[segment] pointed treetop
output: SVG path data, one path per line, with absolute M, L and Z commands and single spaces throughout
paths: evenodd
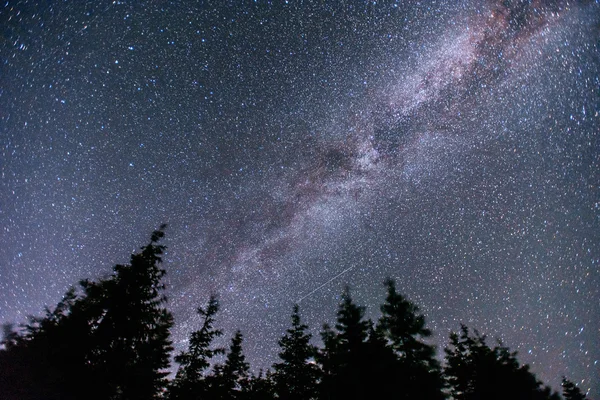
M 159 241 L 160 239 L 164 237 L 164 230 L 166 229 L 167 225 L 168 224 L 161 224 L 161 225 L 158 230 L 156 230 L 152 233 L 151 238 L 151 243 L 155 243 Z
M 581 392 L 581 390 L 575 384 L 575 383 L 569 380 L 563 376 L 562 381 L 563 395 L 566 400 L 584 400 L 587 398 L 585 394 Z

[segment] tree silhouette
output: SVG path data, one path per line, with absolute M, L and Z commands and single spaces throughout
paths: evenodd
M 299 312 L 299 307 L 296 303 L 293 308 L 292 321 L 292 326 L 279 341 L 279 345 L 282 350 L 278 355 L 282 361 L 273 365 L 274 372 L 275 390 L 279 399 L 286 400 L 306 400 L 316 398 L 317 392 L 317 383 L 319 372 L 318 368 L 313 361 L 316 354 L 316 348 L 310 344 L 312 335 L 307 332 L 308 326 L 301 323 Z
M 245 388 L 248 382 L 249 374 L 249 365 L 246 361 L 242 349 L 243 334 L 238 330 L 232 339 L 230 347 L 224 364 L 220 364 L 215 366 L 213 375 L 209 376 L 207 379 L 209 387 L 207 398 L 218 400 L 224 400 L 239 399 L 243 398 L 242 392 Z
M 271 400 L 275 399 L 275 385 L 272 373 L 268 371 L 265 375 L 261 369 L 258 375 L 252 375 L 245 383 L 242 389 L 242 392 L 240 396 L 243 400 Z
M 335 389 L 335 384 L 338 379 L 339 369 L 337 357 L 339 345 L 338 339 L 336 334 L 328 324 L 324 324 L 320 334 L 323 344 L 323 348 L 319 349 L 317 353 L 316 358 L 321 368 L 321 379 L 318 386 L 319 398 L 324 399 L 332 399 L 333 393 Z
M 320 397 L 327 399 L 367 398 L 371 392 L 370 382 L 363 381 L 369 367 L 368 362 L 368 347 L 367 342 L 369 329 L 371 325 L 369 321 L 364 320 L 364 308 L 356 305 L 351 298 L 350 292 L 347 287 L 343 292 L 337 315 L 336 332 L 332 331 L 326 324 L 321 335 L 325 346 L 319 358 L 323 365 L 324 372 L 321 383 Z
M 431 331 L 425 327 L 425 317 L 419 313 L 419 308 L 396 291 L 395 282 L 388 278 L 385 282 L 387 293 L 385 302 L 380 308 L 382 313 L 377 329 L 390 345 L 396 357 L 396 362 L 390 368 L 395 369 L 396 382 L 401 388 L 401 398 L 442 399 L 446 398 L 443 392 L 444 384 L 439 363 L 435 358 L 435 348 L 422 340 L 431 336 Z
M 86 347 L 89 343 L 89 328 L 84 324 L 79 324 L 78 329 L 74 329 L 76 320 L 70 311 L 76 298 L 74 289 L 70 289 L 53 311 L 46 308 L 44 317 L 30 317 L 30 322 L 22 327 L 20 332 L 14 331 L 10 325 L 5 326 L 3 345 L 4 350 L 0 352 L 0 382 L 3 398 L 10 399 L 35 399 L 39 398 L 56 399 L 75 399 L 80 390 L 86 389 L 83 383 L 89 383 L 89 375 L 85 367 Z
M 566 400 L 586 400 L 586 395 L 582 393 L 580 389 L 571 381 L 567 379 L 563 376 L 562 380 L 563 396 Z
M 164 286 L 161 281 L 166 271 L 158 267 L 165 247 L 156 243 L 164 236 L 164 225 L 152 234 L 150 243 L 139 253 L 133 254 L 129 265 L 116 265 L 110 277 L 96 281 L 85 280 L 79 283 L 83 292 L 79 294 L 73 289 L 69 290 L 53 311 L 47 309 L 44 318 L 32 318 L 22 334 L 12 334 L 0 359 L 1 378 L 8 380 L 5 398 L 19 398 L 72 399 L 84 397 L 90 399 L 150 399 L 159 397 L 165 386 L 171 343 L 169 338 L 172 316 L 164 307 L 166 299 L 162 293 Z M 10 372 L 13 367 L 21 375 L 16 377 Z M 5 365 L 1 359 L 11 360 L 12 365 Z
M 88 360 L 92 366 L 92 372 L 97 379 L 97 385 L 106 386 L 107 392 L 99 397 L 104 399 L 106 395 L 126 399 L 147 399 L 156 398 L 167 385 L 165 369 L 169 366 L 169 354 L 172 349 L 169 337 L 173 322 L 172 315 L 163 306 L 167 299 L 160 293 L 165 289 L 161 281 L 166 272 L 159 267 L 165 247 L 156 243 L 164 236 L 163 225 L 160 230 L 153 232 L 150 244 L 142 248 L 142 252 L 132 255 L 130 265 L 117 265 L 112 276 L 108 279 L 95 282 L 85 281 L 81 283 L 85 293 L 83 306 L 97 307 L 100 312 L 94 323 L 92 332 L 93 350 Z
M 199 307 L 196 312 L 203 317 L 203 322 L 202 327 L 198 330 L 191 333 L 187 351 L 181 353 L 175 357 L 175 361 L 180 364 L 175 378 L 168 389 L 168 399 L 192 399 L 201 396 L 207 389 L 204 373 L 210 365 L 210 360 L 215 356 L 219 354 L 224 354 L 225 348 L 211 348 L 213 340 L 223 335 L 221 330 L 213 328 L 215 320 L 215 316 L 219 308 L 219 303 L 215 296 L 211 296 L 206 307 L 206 308 Z
M 366 345 L 366 356 L 364 361 L 367 366 L 363 372 L 363 380 L 368 383 L 369 389 L 369 397 L 374 398 L 401 397 L 405 390 L 400 384 L 402 377 L 398 375 L 398 360 L 381 329 L 369 321 L 369 325 L 368 337 Z
M 551 392 L 549 388 L 543 387 L 541 383 L 529 369 L 527 365 L 521 366 L 516 358 L 516 353 L 501 345 L 490 348 L 486 343 L 486 337 L 481 335 L 476 330 L 472 336 L 468 328 L 462 325 L 460 335 L 453 332 L 450 336 L 450 345 L 445 349 L 447 363 L 445 374 L 448 381 L 453 399 L 461 400 L 497 399 L 540 400 L 550 399 L 555 400 L 561 399 L 559 395 Z
M 291 326 L 279 340 L 279 361 L 273 365 L 274 373 L 251 375 L 242 349 L 243 335 L 237 330 L 228 351 L 212 345 L 223 333 L 214 327 L 219 304 L 215 296 L 211 296 L 206 307 L 196 309 L 203 321 L 200 329 L 191 333 L 188 348 L 174 358 L 179 365 L 175 378 L 167 385 L 166 374 L 172 347 L 169 337 L 173 319 L 165 307 L 164 286 L 161 281 L 166 272 L 160 266 L 164 246 L 157 244 L 164 235 L 164 226 L 152 234 L 150 243 L 132 256 L 129 264 L 115 266 L 111 275 L 103 279 L 81 281 L 79 290 L 70 288 L 54 309 L 46 308 L 43 317 L 31 317 L 26 325 L 16 332 L 10 324 L 3 327 L 4 338 L 0 344 L 0 385 L 2 399 L 95 400 L 139 400 L 166 398 L 170 400 L 288 400 L 382 398 L 444 400 L 447 390 L 453 400 L 559 400 L 560 396 L 541 383 L 526 365 L 519 365 L 516 354 L 500 343 L 492 348 L 486 344 L 486 337 L 461 325 L 460 333 L 451 333 L 443 371 L 435 357 L 435 348 L 425 341 L 432 335 L 419 308 L 397 292 L 394 280 L 385 281 L 387 292 L 377 325 L 364 318 L 365 309 L 353 302 L 348 287 L 342 293 L 334 329 L 325 324 L 321 333 L 323 347 L 319 349 L 312 345 L 307 325 L 301 322 L 298 304 L 293 307 Z M 584 400 L 587 396 L 572 382 L 563 377 L 563 392 L 565 400 Z M 223 363 L 214 365 L 216 355 L 225 355 Z

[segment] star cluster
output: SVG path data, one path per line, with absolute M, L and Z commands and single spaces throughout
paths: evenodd
M 424 311 L 440 350 L 460 322 L 502 340 L 546 382 L 558 388 L 562 374 L 600 398 L 600 271 L 599 27 L 600 9 L 597 2 L 485 1 L 365 2 L 275 1 L 96 1 L 46 2 L 10 0 L 1 5 L 0 126 L 0 322 L 19 322 L 53 304 L 79 279 L 101 277 L 143 243 L 160 223 L 168 223 L 166 264 L 169 304 L 175 315 L 174 342 L 183 350 L 188 333 L 199 325 L 193 310 L 217 292 L 223 305 L 218 321 L 229 334 L 239 327 L 245 335 L 245 352 L 255 368 L 269 367 L 277 353 L 277 338 L 285 331 L 295 301 L 316 334 L 322 322 L 331 322 L 344 284 L 374 319 L 384 296 L 382 282 L 388 275 Z

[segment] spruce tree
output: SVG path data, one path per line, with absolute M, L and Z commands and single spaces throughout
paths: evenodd
M 367 367 L 362 381 L 369 382 L 371 398 L 393 398 L 403 397 L 401 394 L 405 393 L 405 388 L 399 389 L 402 377 L 398 376 L 398 360 L 393 350 L 389 345 L 384 333 L 379 327 L 375 327 L 370 320 L 370 325 L 367 343 L 367 357 L 366 361 Z
M 213 374 L 208 377 L 208 398 L 216 400 L 234 400 L 243 398 L 243 391 L 248 382 L 249 374 L 249 365 L 246 361 L 242 348 L 243 337 L 242 333 L 238 329 L 232 339 L 231 344 L 224 363 L 215 366 Z
M 320 359 L 323 364 L 324 374 L 321 384 L 320 397 L 326 399 L 368 398 L 371 392 L 370 382 L 365 382 L 365 378 L 368 374 L 368 349 L 367 340 L 371 323 L 364 319 L 364 307 L 357 306 L 351 298 L 349 289 L 347 287 L 342 294 L 342 300 L 337 313 L 336 332 L 332 331 L 329 327 L 325 326 L 322 335 L 325 347 L 321 354 Z
M 387 294 L 385 302 L 381 307 L 382 315 L 379 322 L 380 327 L 386 336 L 390 341 L 393 348 L 398 356 L 410 362 L 421 362 L 428 363 L 432 358 L 435 352 L 433 347 L 424 343 L 422 339 L 427 338 L 431 336 L 431 331 L 425 327 L 425 319 L 423 315 L 419 313 L 419 308 L 396 291 L 395 282 L 389 278 L 385 283 Z
M 75 298 L 74 289 L 69 290 L 53 311 L 47 308 L 44 317 L 30 317 L 30 322 L 22 327 L 21 331 L 14 331 L 12 326 L 5 326 L 5 334 L 0 353 L 0 383 L 3 399 L 75 399 L 80 395 L 86 384 L 90 382 L 85 363 L 86 354 L 84 350 L 90 346 L 89 329 L 85 320 L 81 330 L 75 329 L 73 316 L 70 311 Z
M 225 349 L 221 348 L 211 348 L 212 342 L 223 334 L 221 330 L 214 328 L 215 316 L 219 308 L 219 303 L 215 296 L 211 296 L 206 307 L 207 308 L 198 307 L 197 312 L 203 319 L 202 327 L 198 330 L 191 333 L 187 351 L 182 352 L 174 358 L 179 365 L 176 376 L 169 388 L 167 395 L 168 398 L 174 400 L 183 400 L 201 397 L 207 390 L 204 373 L 208 368 L 213 357 L 220 354 L 224 354 Z
M 587 398 L 585 394 L 581 392 L 581 390 L 571 381 L 563 377 L 562 382 L 563 396 L 565 400 L 584 400 Z
M 243 386 L 240 398 L 244 400 L 275 400 L 275 385 L 272 373 L 268 370 L 265 374 L 261 369 L 258 375 L 252 375 Z
M 323 348 L 319 349 L 316 357 L 321 369 L 321 378 L 318 385 L 319 397 L 321 399 L 335 399 L 334 395 L 339 372 L 339 367 L 337 358 L 339 345 L 339 341 L 335 332 L 328 324 L 324 324 L 320 334 L 323 344 Z
M 397 359 L 394 366 L 396 381 L 402 389 L 400 397 L 410 399 L 414 398 L 429 399 L 444 399 L 444 383 L 439 363 L 435 357 L 435 348 L 423 341 L 431 335 L 431 331 L 425 327 L 425 317 L 419 313 L 419 308 L 396 291 L 395 282 L 389 278 L 385 283 L 387 294 L 385 302 L 381 307 L 382 314 L 377 329 L 388 342 Z
M 446 362 L 445 373 L 453 399 L 460 400 L 499 399 L 534 400 L 557 400 L 561 397 L 544 386 L 529 369 L 528 365 L 520 365 L 516 357 L 517 352 L 511 352 L 500 343 L 492 349 L 486 343 L 486 337 L 476 331 L 471 335 L 469 329 L 463 324 L 460 335 L 452 333 L 450 337 L 450 344 L 446 349 Z
M 11 398 L 11 387 L 16 388 L 17 398 L 74 399 L 151 399 L 160 397 L 166 383 L 166 370 L 169 365 L 171 315 L 164 306 L 166 299 L 162 293 L 164 286 L 161 281 L 166 271 L 158 266 L 165 247 L 157 244 L 164 235 L 164 226 L 152 233 L 150 243 L 139 253 L 132 255 L 130 265 L 116 265 L 110 277 L 95 281 L 85 280 L 80 283 L 81 293 L 71 288 L 53 311 L 47 309 L 45 317 L 32 319 L 21 334 L 12 335 L 5 351 L 22 375 L 8 385 L 5 398 Z
M 172 314 L 163 306 L 167 299 L 162 293 L 164 286 L 161 281 L 167 271 L 158 266 L 162 262 L 161 255 L 166 247 L 156 243 L 164 236 L 164 224 L 160 230 L 153 232 L 150 243 L 139 253 L 132 255 L 129 265 L 117 265 L 109 278 L 95 282 L 83 281 L 84 296 L 74 307 L 81 310 L 92 309 L 97 316 L 92 325 L 92 351 L 88 358 L 97 385 L 105 389 L 90 394 L 89 398 L 144 399 L 158 398 L 167 384 L 166 377 L 169 364 L 169 355 L 171 350 L 170 329 L 173 323 Z
M 307 332 L 308 326 L 301 323 L 301 319 L 299 313 L 299 307 L 296 303 L 293 308 L 292 321 L 292 326 L 278 342 L 281 349 L 279 356 L 282 361 L 273 365 L 274 372 L 275 390 L 279 399 L 286 400 L 304 400 L 315 399 L 317 392 L 317 383 L 319 371 L 317 366 L 312 362 L 316 353 L 316 348 L 310 344 L 312 335 Z

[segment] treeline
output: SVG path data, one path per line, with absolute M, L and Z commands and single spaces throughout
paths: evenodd
M 443 366 L 437 361 L 435 348 L 425 341 L 431 334 L 418 307 L 398 293 L 393 280 L 385 281 L 387 295 L 377 323 L 364 318 L 364 308 L 354 303 L 348 290 L 344 291 L 334 327 L 324 325 L 321 332 L 322 348 L 315 347 L 307 326 L 302 323 L 298 306 L 294 306 L 289 329 L 279 341 L 279 360 L 269 371 L 252 374 L 243 352 L 242 332 L 235 333 L 228 348 L 215 347 L 214 341 L 224 333 L 214 326 L 220 305 L 214 296 L 197 310 L 203 324 L 190 335 L 188 349 L 174 356 L 178 369 L 173 380 L 167 379 L 173 349 L 170 335 L 173 319 L 167 308 L 162 279 L 166 273 L 160 266 L 164 246 L 157 244 L 164 235 L 164 226 L 152 234 L 150 243 L 132 256 L 129 264 L 115 266 L 109 277 L 95 281 L 82 280 L 79 290 L 71 289 L 54 309 L 47 309 L 43 317 L 33 318 L 19 330 L 5 326 L 0 357 L 0 397 L 8 400 L 46 399 L 50 400 L 93 399 L 167 399 L 171 400 L 222 399 L 258 400 L 271 399 L 299 400 L 318 399 L 444 399 L 471 400 L 488 399 L 559 400 L 561 396 L 542 384 L 526 365 L 521 365 L 513 352 L 500 344 L 490 347 L 484 336 L 463 326 L 460 332 L 451 334 Z M 577 386 L 564 378 L 563 395 L 565 399 L 586 399 Z

